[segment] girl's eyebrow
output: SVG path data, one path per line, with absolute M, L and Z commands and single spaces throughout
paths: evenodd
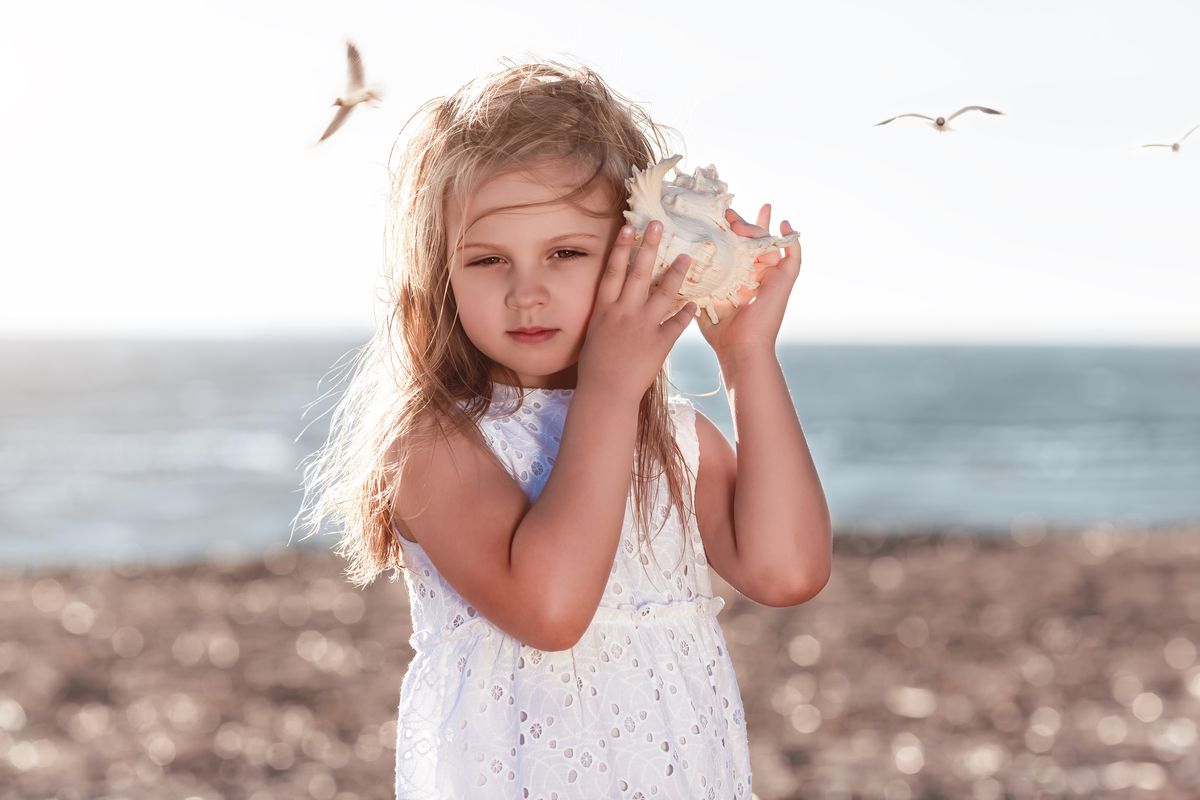
M 584 238 L 599 239 L 600 237 L 595 234 L 583 232 L 565 234 L 546 240 L 545 244 L 553 244 L 565 240 L 575 238 Z M 492 249 L 503 249 L 502 246 L 484 242 L 471 242 L 460 246 L 459 250 L 475 247 L 482 247 Z

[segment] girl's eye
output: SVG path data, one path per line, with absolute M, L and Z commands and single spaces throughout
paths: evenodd
M 585 256 L 585 253 L 571 249 L 561 249 L 555 252 L 556 255 L 563 254 L 569 254 L 559 260 L 568 260 Z M 500 257 L 494 256 L 489 256 L 469 263 L 469 266 L 488 266 L 494 263 Z

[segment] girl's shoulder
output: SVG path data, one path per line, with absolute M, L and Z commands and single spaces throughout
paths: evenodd
M 494 458 L 486 444 L 485 437 L 477 427 L 462 419 L 456 419 L 428 407 L 414 415 L 411 425 L 391 441 L 384 454 L 385 473 L 390 485 L 388 491 L 394 518 L 398 518 L 401 507 L 406 505 L 401 495 L 402 486 L 424 485 L 434 464 L 448 461 L 456 466 L 477 461 L 481 456 Z M 428 492 L 438 490 L 437 483 L 417 494 L 429 500 Z

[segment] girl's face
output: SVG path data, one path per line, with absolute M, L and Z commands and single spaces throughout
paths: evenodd
M 464 332 L 486 357 L 516 372 L 525 386 L 541 388 L 574 388 L 577 379 L 576 366 L 591 315 L 598 283 L 617 232 L 624 221 L 620 216 L 592 217 L 564 202 L 547 202 L 579 185 L 585 177 L 574 165 L 560 161 L 523 172 L 498 175 L 486 180 L 468 199 L 466 214 L 454 199 L 447 204 L 447 229 L 450 239 L 450 280 Z M 607 189 L 599 185 L 577 202 L 598 213 L 610 207 Z M 533 207 L 501 210 L 501 206 L 546 202 Z M 544 328 L 544 334 L 522 335 L 521 328 Z M 456 241 L 460 228 L 465 228 L 462 240 Z

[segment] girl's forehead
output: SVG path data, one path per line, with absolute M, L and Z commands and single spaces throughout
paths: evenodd
M 466 193 L 470 204 L 477 208 L 494 207 L 519 203 L 534 203 L 545 202 L 572 191 L 587 180 L 589 174 L 578 166 L 557 162 L 529 167 L 522 170 L 505 172 L 486 177 Z
M 510 220 L 515 216 L 559 216 L 563 218 L 575 218 L 594 219 L 571 203 L 555 199 L 574 191 L 588 176 L 577 169 L 558 167 L 544 167 L 539 169 L 503 173 L 486 178 L 472 190 L 468 190 L 461 200 L 452 194 L 446 208 L 448 219 L 455 226 L 465 221 L 467 228 L 497 217 Z M 574 198 L 573 203 L 581 205 L 595 212 L 604 212 L 609 206 L 609 187 L 597 182 L 585 195 Z

